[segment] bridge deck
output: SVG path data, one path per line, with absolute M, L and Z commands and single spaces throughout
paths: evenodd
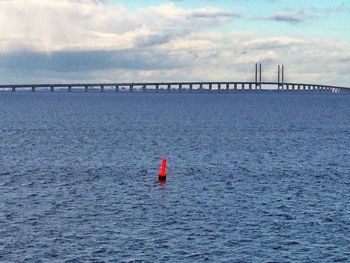
M 13 91 L 27 89 L 34 91 L 38 89 L 49 89 L 51 92 L 62 88 L 71 91 L 74 89 L 83 89 L 87 91 L 90 89 L 98 89 L 103 92 L 106 89 L 120 91 L 144 91 L 142 92 L 151 91 L 158 91 L 162 90 L 175 91 L 219 91 L 217 90 L 225 91 L 246 90 L 244 91 L 269 90 L 300 91 L 314 91 L 337 92 L 342 92 L 346 91 L 350 92 L 350 88 L 331 85 L 303 83 L 289 83 L 267 82 L 231 82 L 227 81 L 223 82 L 222 81 L 214 82 L 199 81 L 197 82 L 136 82 L 114 83 L 115 82 L 107 83 L 65 83 L 67 84 L 57 83 L 29 84 L 16 84 L 0 85 L 0 90 Z

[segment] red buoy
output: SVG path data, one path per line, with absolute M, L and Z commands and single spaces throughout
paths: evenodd
M 159 180 L 164 181 L 166 180 L 166 165 L 167 161 L 165 157 L 162 160 L 161 166 L 159 174 Z

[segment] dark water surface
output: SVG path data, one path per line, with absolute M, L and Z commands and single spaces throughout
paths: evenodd
M 186 94 L 35 93 L 0 93 L 0 262 L 267 262 L 350 262 L 350 96 L 338 94 Z M 161 186 L 157 181 L 157 175 L 162 156 L 168 156 L 168 182 Z

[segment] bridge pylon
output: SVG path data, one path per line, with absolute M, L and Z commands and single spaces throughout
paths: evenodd
M 279 89 L 283 90 L 284 86 L 284 65 L 278 65 L 278 90 L 281 90 Z
M 262 75 L 262 67 L 260 62 L 258 66 L 258 63 L 256 63 L 255 66 L 255 85 L 256 89 L 261 89 Z

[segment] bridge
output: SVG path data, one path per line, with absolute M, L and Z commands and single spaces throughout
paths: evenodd
M 302 92 L 328 92 L 333 93 L 350 92 L 350 87 L 345 87 L 323 84 L 302 83 L 294 82 L 284 82 L 284 66 L 278 66 L 278 75 L 277 82 L 270 82 L 262 81 L 262 71 L 261 64 L 255 64 L 255 81 L 224 81 L 226 82 L 218 81 L 178 82 L 134 82 L 118 83 L 114 82 L 108 83 L 78 83 L 56 84 L 51 83 L 45 84 L 18 84 L 0 85 L 0 91 L 10 91 L 14 92 L 20 90 L 28 90 L 33 92 L 38 91 L 66 91 L 71 92 L 74 90 L 87 92 L 91 90 L 103 92 L 107 91 L 124 92 L 227 92 L 250 91 L 279 91 Z

